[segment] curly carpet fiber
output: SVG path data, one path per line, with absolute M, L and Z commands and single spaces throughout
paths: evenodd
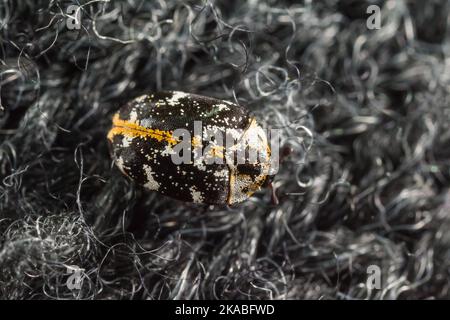
M 0 158 L 0 299 L 447 299 L 449 298 L 450 248 L 450 44 L 449 21 L 450 7 L 447 1 L 255 1 L 182 1 L 168 0 L 142 1 L 59 1 L 5 0 L 0 3 L 0 72 L 1 80 Z M 280 202 L 273 205 L 269 190 L 262 190 L 247 201 L 237 206 L 210 206 L 179 202 L 134 185 L 112 165 L 106 138 L 114 111 L 137 95 L 163 89 L 185 91 L 225 99 L 244 105 L 267 127 L 282 129 L 281 143 L 294 151 L 284 159 L 274 182 Z M 381 7 L 381 29 L 368 29 L 366 8 L 372 3 Z M 82 268 L 80 288 L 69 288 L 70 266 Z M 380 270 L 380 287 L 367 286 L 368 270 Z M 70 5 L 79 5 L 80 25 L 73 20 Z

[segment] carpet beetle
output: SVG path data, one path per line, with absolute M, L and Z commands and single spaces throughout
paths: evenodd
M 204 96 L 176 91 L 164 91 L 138 97 L 121 108 L 113 117 L 113 124 L 107 136 L 112 148 L 112 156 L 118 168 L 128 177 L 147 188 L 176 199 L 189 202 L 212 204 L 234 204 L 244 201 L 269 181 L 270 157 L 271 152 L 266 133 L 256 121 L 244 108 L 230 102 Z M 180 150 L 181 141 L 190 143 L 188 148 Z M 175 156 L 190 160 L 185 162 L 174 161 Z M 197 130 L 199 122 L 202 129 Z M 239 156 L 245 158 L 239 162 Z M 218 141 L 222 138 L 227 141 Z

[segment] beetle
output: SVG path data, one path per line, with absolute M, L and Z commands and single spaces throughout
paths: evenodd
M 181 201 L 210 204 L 234 204 L 244 201 L 263 186 L 267 185 L 273 177 L 270 173 L 270 164 L 271 152 L 266 133 L 253 117 L 242 107 L 230 102 L 210 97 L 177 91 L 163 91 L 139 96 L 122 107 L 114 114 L 112 127 L 107 136 L 111 146 L 112 156 L 116 165 L 125 175 L 146 188 Z M 179 148 L 181 142 L 190 141 L 188 148 Z M 184 162 L 174 161 L 175 156 L 190 160 Z M 228 139 L 225 144 L 218 139 L 224 136 Z M 238 154 L 244 159 L 235 160 Z M 200 121 L 201 131 L 196 127 Z M 257 154 L 257 158 L 250 156 Z

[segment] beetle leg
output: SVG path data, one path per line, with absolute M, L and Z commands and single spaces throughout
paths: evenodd
M 276 194 L 276 190 L 272 182 L 271 181 L 268 185 L 269 188 L 271 192 L 271 198 L 272 206 L 273 204 L 275 206 L 279 204 L 279 200 Z

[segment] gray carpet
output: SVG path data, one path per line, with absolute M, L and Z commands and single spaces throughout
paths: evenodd
M 71 1 L 3 0 L 0 5 L 0 74 L 1 78 L 0 163 L 0 299 L 449 299 L 450 215 L 450 59 L 449 6 L 447 1 L 237 1 L 81 1 L 80 24 L 69 17 Z M 233 101 L 247 107 L 266 127 L 282 129 L 282 144 L 294 150 L 282 162 L 274 182 L 280 203 L 273 205 L 269 189 L 262 190 L 244 203 L 230 207 L 182 203 L 136 186 L 113 166 L 106 138 L 113 113 L 129 100 L 141 94 L 165 89 L 191 92 Z M 367 5 L 376 3 L 381 9 L 381 29 L 367 28 Z

